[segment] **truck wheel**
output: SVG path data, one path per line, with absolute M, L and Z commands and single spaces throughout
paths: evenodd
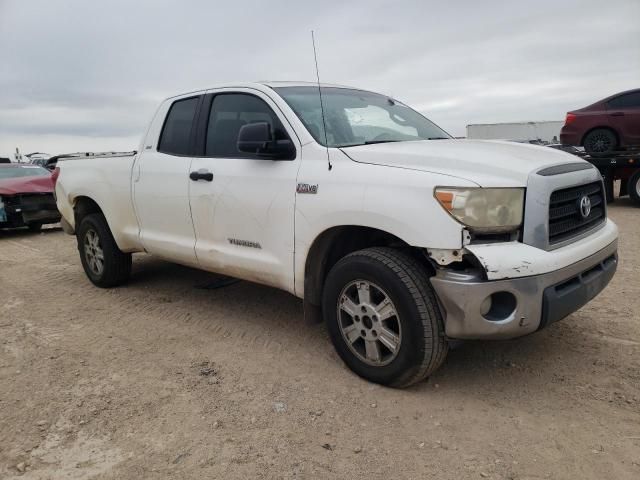
M 328 274 L 323 293 L 323 313 L 331 339 L 338 353 L 347 366 L 360 376 L 370 381 L 393 387 L 405 387 L 422 380 L 436 370 L 444 360 L 449 347 L 444 334 L 443 321 L 427 273 L 408 255 L 391 248 L 370 248 L 355 252 L 338 261 Z
M 611 153 L 617 148 L 617 139 L 614 133 L 610 130 L 600 128 L 602 129 L 596 129 L 588 133 L 583 142 L 586 153 L 599 155 Z
M 131 254 L 123 253 L 118 247 L 111 233 L 105 218 L 102 214 L 97 213 L 84 216 L 77 231 L 78 247 L 84 271 L 93 284 L 99 287 L 105 288 L 119 285 L 127 281 L 130 275 L 132 262 Z
M 631 199 L 638 205 L 640 205 L 640 169 L 632 175 L 628 181 L 627 186 L 627 191 Z

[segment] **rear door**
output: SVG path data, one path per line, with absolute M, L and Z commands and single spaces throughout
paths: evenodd
M 640 91 L 636 91 L 618 96 L 608 101 L 607 103 L 609 122 L 621 136 L 622 145 L 640 145 Z
M 191 171 L 200 175 L 212 175 L 207 178 L 199 177 L 190 182 L 191 207 L 196 237 L 196 251 L 198 260 L 203 268 L 293 291 L 294 215 L 297 172 L 300 160 L 300 147 L 298 138 L 277 105 L 266 95 L 258 90 L 248 89 L 225 90 L 211 92 L 203 104 L 200 124 L 202 145 L 200 156 L 193 159 Z M 239 152 L 237 147 L 238 133 L 243 124 L 268 121 L 277 139 L 289 138 L 293 141 L 297 152 L 293 160 L 265 160 L 251 154 Z
M 161 107 L 148 133 L 144 148 L 133 169 L 134 206 L 140 226 L 141 242 L 147 252 L 184 264 L 197 265 L 196 255 L 194 250 L 195 238 L 189 202 L 190 173 L 196 118 L 202 95 L 195 95 L 169 101 Z

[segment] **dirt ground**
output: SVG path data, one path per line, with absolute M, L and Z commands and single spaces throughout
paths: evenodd
M 609 210 L 621 229 L 619 270 L 611 285 L 595 301 L 550 329 L 513 341 L 464 343 L 451 352 L 443 368 L 428 381 L 403 391 L 373 385 L 353 375 L 335 355 L 323 325 L 308 326 L 303 322 L 301 301 L 285 293 L 242 281 L 219 289 L 206 288 L 216 277 L 145 256 L 135 256 L 133 278 L 128 286 L 106 291 L 91 286 L 82 271 L 73 238 L 54 228 L 38 233 L 0 231 L 0 479 L 289 478 L 540 479 L 640 479 L 640 211 L 623 198 Z

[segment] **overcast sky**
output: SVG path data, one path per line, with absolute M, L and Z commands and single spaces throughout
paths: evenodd
M 310 31 L 316 30 L 321 81 L 355 86 L 389 94 L 415 107 L 454 135 L 464 135 L 466 124 L 539 120 L 562 120 L 567 109 L 579 108 L 618 91 L 640 87 L 640 0 L 597 0 L 359 1 L 354 0 L 276 1 L 100 0 L 0 0 L 0 156 L 8 156 L 18 145 L 24 154 L 34 150 L 55 153 L 84 150 L 128 150 L 137 148 L 142 133 L 158 102 L 167 96 L 228 81 L 281 80 L 315 80 Z

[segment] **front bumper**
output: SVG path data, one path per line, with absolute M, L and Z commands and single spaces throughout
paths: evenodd
M 2 197 L 2 204 L 0 210 L 0 228 L 15 228 L 37 223 L 44 224 L 56 223 L 60 221 L 61 216 L 57 209 L 52 193 L 39 193 L 35 194 L 21 194 Z
M 500 280 L 488 281 L 479 270 L 460 272 L 443 269 L 430 279 L 440 301 L 445 321 L 445 330 L 448 337 L 459 339 L 503 339 L 517 337 L 531 333 L 565 317 L 584 305 L 604 289 L 615 273 L 618 261 L 617 252 L 617 239 L 595 253 L 564 268 L 538 275 Z M 492 297 L 491 308 L 485 300 Z

